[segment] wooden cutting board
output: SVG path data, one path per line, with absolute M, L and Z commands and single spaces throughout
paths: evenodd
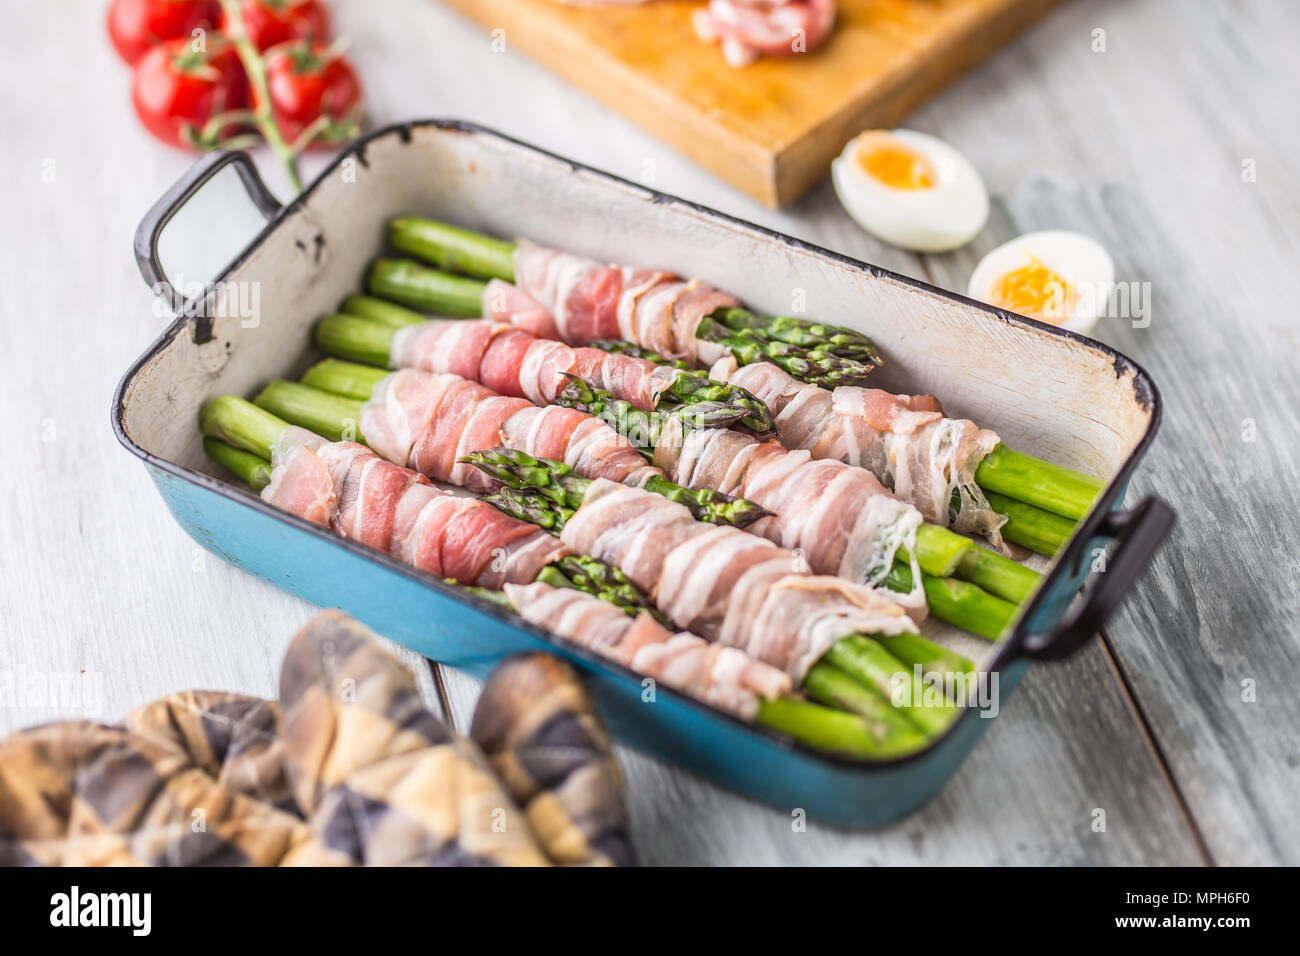
M 910 111 L 1027 27 L 1060 0 L 838 0 L 838 20 L 832 36 L 817 50 L 786 59 L 765 58 L 738 70 L 727 65 L 717 44 L 705 44 L 694 35 L 689 16 L 701 3 L 663 0 L 627 7 L 578 7 L 551 0 L 445 0 L 492 31 L 495 42 L 522 51 L 734 185 L 772 207 L 798 198 L 823 176 L 847 140 L 863 129 L 896 125 Z

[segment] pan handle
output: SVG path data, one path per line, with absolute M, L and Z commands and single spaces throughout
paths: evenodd
M 1102 518 L 1096 532 L 1100 536 L 1114 539 L 1116 543 L 1104 571 L 1095 574 L 1081 604 L 1051 630 L 1040 634 L 1032 633 L 1025 635 L 1020 648 L 1021 657 L 1040 660 L 1061 659 L 1074 653 L 1095 635 L 1126 596 L 1174 525 L 1176 513 L 1162 500 L 1151 495 L 1130 510 L 1112 513 Z
M 241 151 L 215 150 L 198 160 L 182 176 L 154 205 L 142 219 L 134 237 L 134 251 L 138 267 L 146 283 L 160 296 L 164 297 L 175 314 L 179 316 L 187 311 L 185 297 L 169 280 L 158 256 L 158 243 L 163 230 L 180 209 L 210 180 L 225 167 L 233 164 L 251 200 L 268 220 L 281 210 L 281 204 L 268 189 L 248 154 Z M 202 302 L 204 297 L 199 295 L 195 301 Z

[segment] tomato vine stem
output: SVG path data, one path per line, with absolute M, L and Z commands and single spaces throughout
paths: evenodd
M 286 141 L 274 117 L 264 63 L 262 56 L 250 39 L 238 0 L 220 0 L 231 29 L 229 37 L 243 65 L 253 92 L 253 120 L 272 152 L 283 165 L 295 193 L 300 192 L 303 187 L 297 165 L 297 153 Z

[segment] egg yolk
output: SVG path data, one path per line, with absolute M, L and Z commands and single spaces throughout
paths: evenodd
M 865 136 L 860 138 L 856 159 L 865 172 L 888 187 L 901 190 L 921 190 L 933 188 L 936 181 L 934 168 L 926 157 L 891 136 L 885 134 L 877 136 Z
M 1032 257 L 1028 263 L 999 277 L 991 286 L 989 298 L 991 303 L 1011 311 L 1053 324 L 1060 324 L 1073 315 L 1077 301 L 1077 293 L 1064 278 L 1036 258 Z

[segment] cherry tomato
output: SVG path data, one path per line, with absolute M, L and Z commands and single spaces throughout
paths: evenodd
M 240 9 L 247 34 L 259 51 L 265 51 L 276 45 L 298 39 L 308 39 L 322 43 L 328 42 L 330 26 L 329 16 L 326 7 L 317 0 L 241 0 Z M 234 32 L 228 17 L 223 16 L 222 29 L 228 34 Z
M 188 38 L 179 38 L 153 48 L 135 66 L 131 93 L 137 114 L 148 131 L 164 143 L 187 148 L 209 148 L 217 143 L 215 139 L 205 140 L 201 135 L 211 118 L 228 111 L 242 109 L 247 105 L 247 80 L 233 47 L 219 34 L 208 35 L 206 51 L 194 51 Z
M 313 143 L 326 144 L 342 142 L 354 137 L 359 130 L 362 92 L 359 80 L 350 64 L 322 44 L 297 41 L 273 48 L 266 56 L 267 83 L 274 117 L 286 139 L 292 143 L 307 127 L 320 120 L 318 135 L 313 137 Z
M 189 37 L 195 28 L 214 28 L 220 18 L 221 10 L 219 0 L 113 0 L 109 7 L 107 21 L 110 38 L 117 51 L 128 64 L 135 64 L 153 47 L 167 40 L 180 37 Z

